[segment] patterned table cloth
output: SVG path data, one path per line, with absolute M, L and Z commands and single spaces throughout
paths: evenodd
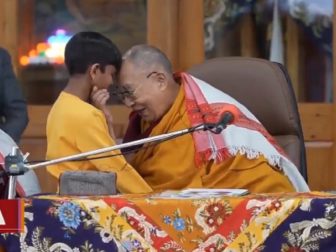
M 152 195 L 127 195 L 103 197 L 75 197 L 41 196 L 28 199 L 24 199 L 25 205 L 25 228 L 23 233 L 17 234 L 0 234 L 0 243 L 9 251 L 74 251 L 78 252 L 115 251 L 244 251 L 280 251 L 284 252 L 309 251 L 336 251 L 336 195 L 317 193 L 301 194 L 264 194 L 235 197 L 222 196 L 206 198 L 190 198 L 186 199 L 166 198 L 159 198 Z

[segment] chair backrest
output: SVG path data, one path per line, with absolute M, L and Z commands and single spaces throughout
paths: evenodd
M 247 107 L 258 119 L 286 152 L 291 160 L 298 168 L 303 177 L 307 180 L 306 165 L 306 159 L 303 135 L 301 125 L 297 104 L 289 76 L 285 68 L 280 64 L 271 62 L 263 59 L 239 57 L 222 57 L 208 60 L 201 64 L 193 66 L 188 72 L 195 77 L 203 80 L 231 96 Z

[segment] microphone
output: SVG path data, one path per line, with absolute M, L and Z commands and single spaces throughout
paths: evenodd
M 215 132 L 216 134 L 220 134 L 229 124 L 233 123 L 234 119 L 234 117 L 233 113 L 229 111 L 225 111 L 222 115 L 219 121 L 215 127 Z
M 205 124 L 205 130 L 208 130 L 215 134 L 220 134 L 229 124 L 233 123 L 234 120 L 234 116 L 232 112 L 230 111 L 225 111 L 221 114 L 220 118 L 217 123 L 211 123 Z

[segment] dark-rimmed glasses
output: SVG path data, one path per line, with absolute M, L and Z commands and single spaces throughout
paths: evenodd
M 133 90 L 131 90 L 123 86 L 119 85 L 115 85 L 112 87 L 111 94 L 118 97 L 121 101 L 124 101 L 126 99 L 132 100 L 133 102 L 137 98 L 135 94 L 136 92 L 142 85 L 140 84 Z M 155 71 L 153 71 L 146 76 L 147 79 L 151 77 L 152 75 L 157 74 L 159 73 Z

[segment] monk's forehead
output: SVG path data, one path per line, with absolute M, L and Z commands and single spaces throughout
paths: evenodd
M 158 65 L 154 64 L 140 64 L 139 62 L 135 63 L 130 61 L 128 61 L 123 64 L 121 74 L 121 79 L 128 80 L 141 77 L 145 77 L 146 76 L 150 73 L 154 71 L 159 71 L 157 70 L 161 69 Z
M 130 62 L 124 62 L 122 66 L 121 72 L 120 72 L 118 84 L 124 87 L 128 88 L 132 88 L 135 86 L 139 85 L 141 81 L 145 77 L 147 72 L 145 68 L 140 66 L 135 65 Z
M 144 72 L 149 71 L 160 65 L 158 62 L 145 60 L 134 60 L 128 59 L 130 60 L 125 60 L 125 65 L 127 66 L 127 70 L 131 71 Z

